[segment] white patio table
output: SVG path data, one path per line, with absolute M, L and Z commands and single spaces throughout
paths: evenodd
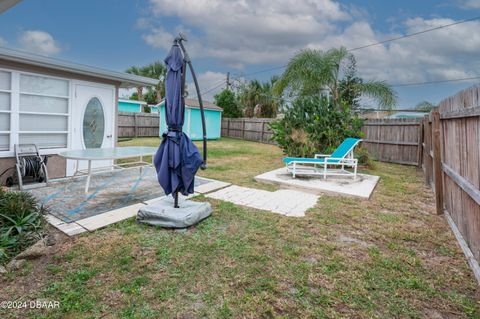
M 134 146 L 130 147 L 100 148 L 96 149 L 82 149 L 65 151 L 58 154 L 66 159 L 77 160 L 76 170 L 73 177 L 80 175 L 85 175 L 87 176 L 85 188 L 85 193 L 88 193 L 90 181 L 93 172 L 92 167 L 92 161 L 125 159 L 127 158 L 140 157 L 139 161 L 120 164 L 113 163 L 113 166 L 108 166 L 109 170 L 123 168 L 122 166 L 136 165 L 141 167 L 147 165 L 153 165 L 153 157 L 157 151 L 156 147 Z M 88 168 L 85 170 L 79 170 L 79 161 L 88 161 Z M 144 162 L 142 157 L 152 155 L 152 163 Z M 99 173 L 107 171 L 103 167 L 103 170 L 95 170 L 95 173 Z

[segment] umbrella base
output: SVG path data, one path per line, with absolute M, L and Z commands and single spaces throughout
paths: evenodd
M 174 201 L 172 197 L 166 197 L 154 203 L 141 207 L 138 212 L 136 220 L 137 222 L 168 228 L 187 228 L 198 223 L 212 214 L 212 208 L 209 202 L 195 202 L 187 200 L 180 200 L 178 209 L 173 207 Z

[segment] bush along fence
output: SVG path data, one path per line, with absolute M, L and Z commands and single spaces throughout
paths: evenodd
M 118 112 L 118 137 L 159 137 L 159 114 L 155 113 L 140 113 L 122 112 Z

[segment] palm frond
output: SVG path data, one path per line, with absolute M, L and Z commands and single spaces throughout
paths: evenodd
M 373 99 L 377 101 L 380 107 L 390 110 L 394 109 L 397 103 L 397 94 L 390 85 L 383 81 L 368 81 L 366 82 L 357 84 L 360 92 L 364 95 Z

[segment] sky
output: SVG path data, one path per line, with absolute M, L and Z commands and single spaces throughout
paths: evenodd
M 233 83 L 255 79 L 266 81 L 272 76 L 281 74 L 282 69 L 266 70 L 285 65 L 294 54 L 305 48 L 324 50 L 341 46 L 353 48 L 430 28 L 480 16 L 480 0 L 417 0 L 413 1 L 355 0 L 194 0 L 88 0 L 76 1 L 54 0 L 23 0 L 19 4 L 0 15 L 0 46 L 122 72 L 132 65 L 141 66 L 157 60 L 163 60 L 171 46 L 172 38 L 181 31 L 187 35 L 188 40 L 186 44 L 200 82 L 200 89 L 206 100 L 213 100 L 213 96 L 225 87 L 226 75 L 229 71 Z M 360 76 L 367 80 L 381 80 L 393 85 L 480 76 L 480 19 L 416 36 L 354 51 Z M 419 102 L 425 100 L 436 103 L 462 89 L 479 83 L 478 79 L 429 85 L 395 86 L 399 99 L 398 108 L 412 108 Z M 189 93 L 194 94 L 193 86 L 190 82 Z

